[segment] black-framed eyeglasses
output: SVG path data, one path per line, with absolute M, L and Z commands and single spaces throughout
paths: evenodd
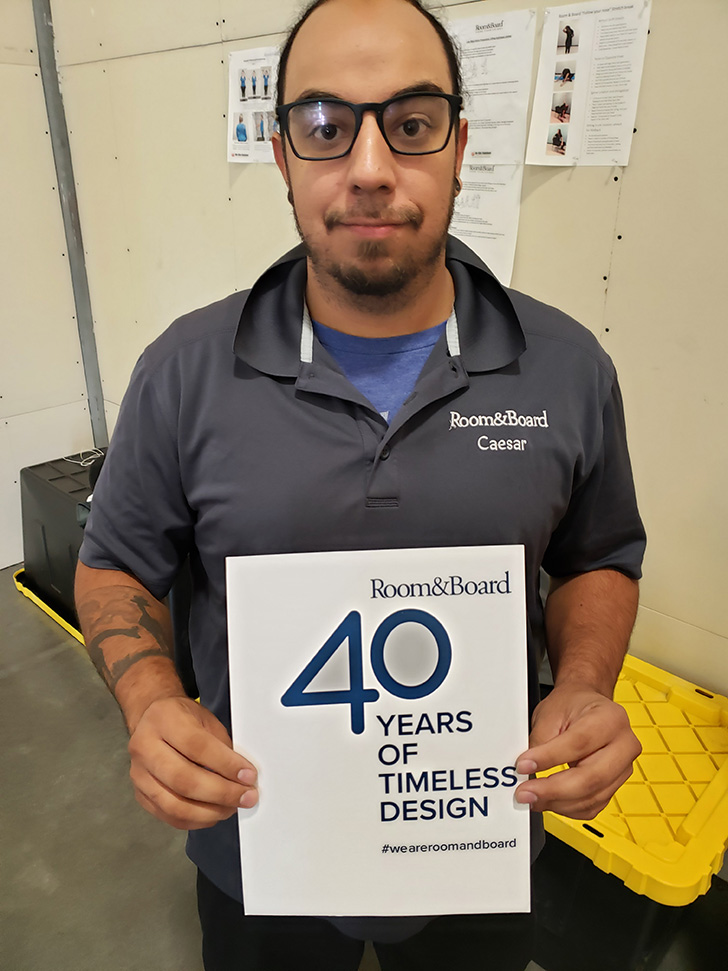
M 281 130 L 287 137 L 292 150 L 297 157 L 304 160 L 330 160 L 346 156 L 352 149 L 360 130 L 365 112 L 374 112 L 378 126 L 387 145 L 394 153 L 412 156 L 433 154 L 442 151 L 448 144 L 455 120 L 462 107 L 462 100 L 459 96 L 432 92 L 401 94 L 380 103 L 352 103 L 338 99 L 306 99 L 279 106 L 277 112 Z

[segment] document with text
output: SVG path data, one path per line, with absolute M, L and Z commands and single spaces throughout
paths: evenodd
M 529 809 L 515 802 L 516 759 L 528 746 L 528 721 L 524 555 L 522 546 L 506 546 L 240 556 L 226 559 L 233 746 L 259 767 L 259 806 L 238 812 L 244 897 L 248 914 L 373 916 L 524 912 L 530 907 Z
M 515 255 L 520 208 L 520 202 L 523 174 L 523 165 L 498 165 L 475 164 L 463 166 L 461 170 L 462 189 L 456 200 L 450 232 L 469 245 L 487 265 L 504 286 L 510 285 Z
M 465 107 L 464 114 L 469 124 L 465 163 L 517 164 L 523 162 L 527 127 L 527 114 L 531 80 L 536 21 L 536 11 L 531 8 L 492 15 L 490 13 L 472 18 L 454 20 L 451 25 L 452 32 L 460 48 Z
M 551 165 L 626 165 L 629 159 L 650 18 L 650 0 L 635 0 L 627 3 L 604 3 L 596 2 L 549 8 L 545 12 L 540 56 L 526 158 L 526 164 Z

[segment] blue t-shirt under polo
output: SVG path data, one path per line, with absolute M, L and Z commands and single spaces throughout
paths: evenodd
M 374 406 L 389 423 L 412 391 L 426 361 L 445 328 L 446 321 L 434 327 L 410 334 L 386 337 L 361 337 L 335 330 L 316 321 L 312 321 L 314 332 L 317 338 L 337 362 L 349 380 Z

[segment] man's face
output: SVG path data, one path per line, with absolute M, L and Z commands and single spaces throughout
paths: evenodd
M 443 152 L 425 156 L 406 156 L 393 153 L 384 140 L 373 114 L 367 113 L 351 153 L 341 159 L 306 161 L 299 159 L 274 136 L 275 158 L 289 187 L 299 232 L 306 243 L 313 268 L 321 284 L 369 299 L 373 310 L 381 298 L 407 293 L 430 274 L 442 256 L 454 198 L 454 178 L 460 168 L 466 135 L 465 121 L 456 147 L 454 133 Z M 309 17 L 293 43 L 287 68 L 284 97 L 286 103 L 309 97 L 337 97 L 354 103 L 383 101 L 413 86 L 453 93 L 448 64 L 440 39 L 426 19 L 410 5 L 398 0 L 330 0 Z

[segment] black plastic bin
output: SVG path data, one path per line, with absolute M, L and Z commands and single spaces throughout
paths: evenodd
M 534 960 L 546 971 L 652 971 L 658 967 L 688 909 L 684 907 L 668 907 L 630 890 L 615 876 L 601 871 L 589 859 L 551 834 L 547 834 L 545 846 L 533 869 L 533 905 L 536 921 Z
M 78 555 L 83 539 L 83 530 L 90 508 L 88 499 L 97 478 L 101 460 L 89 466 L 78 465 L 81 455 L 72 455 L 21 469 L 20 475 L 24 558 L 23 585 L 77 631 L 79 626 L 74 600 L 74 579 Z M 185 690 L 190 697 L 197 697 L 198 692 L 191 659 L 188 632 L 189 605 L 191 584 L 188 564 L 185 563 L 170 593 L 169 602 L 174 632 L 174 660 Z
M 77 628 L 78 624 L 73 595 L 74 576 L 78 554 L 83 538 L 82 523 L 88 508 L 86 501 L 91 491 L 88 467 L 61 458 L 22 469 L 20 473 L 24 562 L 24 584 L 65 620 Z

